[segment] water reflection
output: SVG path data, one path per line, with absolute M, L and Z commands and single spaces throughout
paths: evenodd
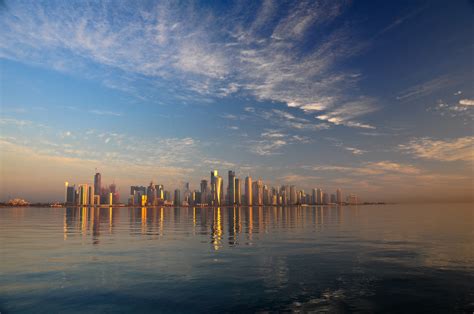
M 199 234 L 210 236 L 210 243 L 214 250 L 219 250 L 224 244 L 230 247 L 241 245 L 252 245 L 255 234 L 265 234 L 273 230 L 284 229 L 300 229 L 311 228 L 316 231 L 324 229 L 324 225 L 336 226 L 344 223 L 344 212 L 353 218 L 358 208 L 324 207 L 274 207 L 244 207 L 190 208 L 146 208 L 96 208 L 78 207 L 64 209 L 63 229 L 64 237 L 66 241 L 72 236 L 81 235 L 86 239 L 89 235 L 94 245 L 100 245 L 100 239 L 103 234 L 112 235 L 117 228 L 122 229 L 126 226 L 132 236 L 155 236 L 152 238 L 158 238 L 164 235 L 168 229 L 173 232 L 177 229 L 183 229 L 193 235 Z M 128 222 L 120 219 L 120 212 L 127 212 Z M 226 244 L 222 241 L 227 238 Z
M 103 312 L 105 307 L 111 311 L 166 312 L 191 312 L 200 306 L 203 312 L 313 311 L 340 312 L 348 311 L 379 312 L 392 308 L 392 302 L 405 302 L 400 308 L 423 312 L 434 310 L 453 312 L 469 309 L 474 291 L 474 231 L 474 214 L 470 206 L 392 206 L 336 207 L 296 207 L 142 208 L 6 208 L 0 210 L 0 279 L 0 312 L 33 312 L 37 307 L 49 312 L 67 312 L 70 307 L 87 311 Z

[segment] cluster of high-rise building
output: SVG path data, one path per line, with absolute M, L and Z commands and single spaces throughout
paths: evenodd
M 300 205 L 358 204 L 358 197 L 354 194 L 350 194 L 344 202 L 341 189 L 337 189 L 332 195 L 320 188 L 315 188 L 307 193 L 303 190 L 299 190 L 293 185 L 286 185 L 271 187 L 265 184 L 262 179 L 252 180 L 252 176 L 247 176 L 243 182 L 240 178 L 236 177 L 235 172 L 231 170 L 228 171 L 228 180 L 226 189 L 224 189 L 224 181 L 216 169 L 210 173 L 210 180 L 202 179 L 198 190 L 191 190 L 189 183 L 185 183 L 182 190 L 178 188 L 173 191 L 165 190 L 164 185 L 151 183 L 147 186 L 131 186 L 128 204 L 132 206 L 207 206 L 240 205 L 252 206 L 275 205 L 279 206 Z M 101 174 L 96 172 L 93 185 L 81 184 L 77 186 L 65 182 L 65 205 L 91 206 L 106 205 L 115 205 L 120 203 L 120 197 L 115 184 L 106 187 L 101 185 Z
M 65 204 L 68 205 L 95 206 L 104 205 L 114 205 L 120 203 L 120 196 L 114 182 L 108 186 L 102 186 L 101 179 L 101 175 L 98 171 L 94 176 L 93 185 L 87 184 L 79 184 L 76 188 L 76 185 L 70 185 L 69 182 L 65 182 Z
M 201 206 L 242 205 L 252 206 L 275 205 L 285 206 L 290 205 L 317 205 L 340 204 L 346 203 L 353 204 L 358 204 L 357 196 L 351 193 L 344 202 L 341 189 L 337 189 L 333 195 L 319 188 L 312 189 L 311 193 L 307 193 L 303 190 L 299 190 L 293 185 L 284 185 L 276 187 L 270 187 L 263 182 L 260 178 L 254 182 L 250 176 L 246 177 L 243 183 L 241 179 L 236 176 L 234 171 L 228 170 L 228 177 L 227 188 L 224 190 L 224 181 L 216 169 L 211 172 L 209 181 L 205 179 L 201 180 L 199 189 L 191 190 L 188 183 L 185 184 L 182 190 L 178 188 L 172 193 L 164 189 L 163 185 L 155 185 L 152 181 L 148 187 L 142 186 L 131 186 L 130 190 L 129 205 L 142 206 L 150 205 Z

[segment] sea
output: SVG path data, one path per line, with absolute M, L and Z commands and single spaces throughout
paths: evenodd
M 39 208 L 32 207 L 0 208 L 0 313 L 9 313 L 291 313 L 474 313 L 474 204 L 455 204 L 406 204 L 347 206 L 175 208 L 171 207 L 135 208 L 121 207 L 99 208 Z

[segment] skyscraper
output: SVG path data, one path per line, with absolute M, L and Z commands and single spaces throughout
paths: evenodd
M 252 193 L 252 178 L 249 176 L 247 176 L 245 180 L 245 195 L 246 205 L 247 205 L 251 206 L 253 202 Z
M 259 179 L 255 182 L 254 183 L 254 187 L 253 198 L 254 204 L 259 206 L 263 205 L 263 181 L 260 179 Z
M 323 192 L 321 188 L 318 188 L 317 191 L 317 196 L 316 201 L 318 205 L 324 204 L 323 203 Z
M 157 192 L 157 198 L 161 200 L 161 201 L 164 200 L 165 196 L 164 198 L 164 186 L 160 184 L 161 185 L 156 185 L 155 188 Z
M 336 197 L 337 195 L 336 200 L 337 204 L 342 204 L 342 202 L 343 198 L 341 189 L 338 188 L 336 191 Z
M 215 187 L 216 187 L 214 191 L 215 192 L 214 197 L 214 201 L 213 205 L 220 206 L 222 205 L 223 197 L 223 182 L 222 177 L 218 176 L 216 176 L 215 183 Z
M 218 171 L 217 170 L 213 170 L 212 172 L 211 170 L 211 201 L 212 205 L 216 206 L 220 206 L 222 203 L 221 204 L 223 193 L 223 189 L 222 191 L 223 186 L 223 182 L 222 178 L 218 175 Z
M 94 177 L 94 195 L 100 195 L 101 193 L 101 174 L 97 172 Z
M 89 198 L 88 195 L 89 189 L 88 184 L 83 184 L 79 185 L 79 205 L 88 205 Z
M 293 185 L 291 185 L 290 188 L 290 204 L 293 205 L 297 204 L 297 194 L 296 187 Z
M 200 186 L 201 192 L 201 196 L 200 203 L 202 204 L 206 204 L 208 203 L 209 195 L 208 181 L 206 180 L 201 180 Z
M 239 178 L 235 178 L 235 203 L 239 205 L 241 204 L 241 183 Z
M 174 205 L 176 206 L 180 206 L 181 204 L 181 194 L 179 189 L 175 189 L 174 194 Z
M 147 200 L 148 204 L 152 205 L 156 205 L 157 201 L 157 193 L 154 183 L 153 185 L 153 181 L 151 181 L 147 189 Z
M 267 185 L 264 185 L 263 188 L 263 204 L 265 205 L 269 205 L 271 201 L 270 200 L 271 196 L 270 198 L 270 191 Z
M 325 192 L 323 194 L 322 203 L 325 205 L 329 204 L 329 194 Z
M 67 181 L 65 184 L 66 188 L 66 192 L 65 201 L 66 205 L 74 205 L 75 203 L 75 187 L 74 185 L 70 186 Z
M 88 186 L 88 204 L 90 205 L 94 205 L 94 190 L 93 186 Z
M 347 196 L 347 203 L 349 203 L 351 205 L 357 205 L 359 202 L 357 195 L 353 194 L 349 194 L 351 195 Z
M 227 202 L 229 205 L 233 205 L 236 203 L 235 183 L 236 178 L 235 177 L 235 172 L 230 170 L 228 172 L 228 181 L 227 198 Z
M 311 203 L 313 204 L 317 204 L 317 189 L 315 188 L 312 189 L 312 194 Z

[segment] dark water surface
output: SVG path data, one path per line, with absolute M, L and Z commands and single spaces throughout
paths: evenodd
M 472 204 L 439 204 L 434 205 L 395 205 L 350 207 L 250 208 L 223 207 L 219 209 L 127 208 L 100 209 L 74 208 L 0 208 L 0 313 L 109 312 L 263 312 L 267 311 L 364 312 L 474 312 L 474 210 Z

